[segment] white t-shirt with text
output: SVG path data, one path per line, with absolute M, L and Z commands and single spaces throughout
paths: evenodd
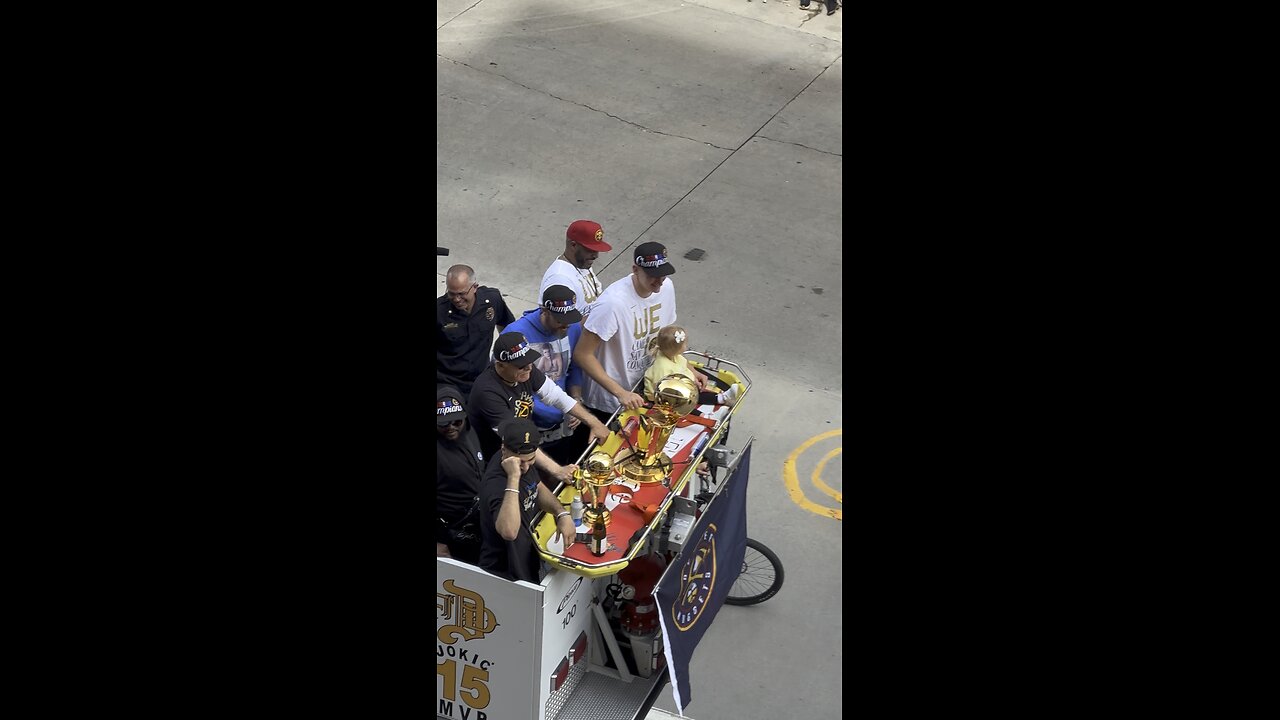
M 602 292 L 603 287 L 600 281 L 590 269 L 583 270 L 563 259 L 557 258 L 547 269 L 540 283 L 537 298 L 541 299 L 546 289 L 552 285 L 562 285 L 571 289 L 577 294 L 576 306 L 584 316 L 589 315 Z
M 583 328 L 597 334 L 603 341 L 596 352 L 596 357 L 601 363 L 606 374 L 629 390 L 642 378 L 651 361 L 648 351 L 648 343 L 662 327 L 676 323 L 677 318 L 674 286 L 670 277 L 665 281 L 660 291 L 642 299 L 635 291 L 632 276 L 628 275 L 611 284 L 603 293 L 590 316 L 583 320 Z M 588 377 L 584 379 L 584 404 L 595 409 L 611 413 L 620 407 L 616 397 Z

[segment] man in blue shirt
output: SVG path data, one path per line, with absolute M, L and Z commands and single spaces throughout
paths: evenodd
M 527 311 L 505 329 L 521 332 L 531 348 L 542 354 L 534 365 L 573 398 L 581 402 L 583 373 L 572 361 L 572 355 L 582 331 L 582 318 L 575 291 L 563 285 L 550 285 L 543 293 L 541 307 Z M 588 429 L 576 418 L 535 398 L 532 419 L 542 433 L 541 450 L 561 465 L 575 464 L 590 439 Z

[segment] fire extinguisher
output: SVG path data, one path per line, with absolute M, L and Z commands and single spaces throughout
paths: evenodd
M 638 675 L 647 678 L 665 666 L 663 641 L 653 589 L 666 567 L 666 562 L 661 555 L 649 554 L 635 559 L 618 574 L 618 580 L 623 585 L 621 596 L 623 601 L 620 628 L 630 643 Z

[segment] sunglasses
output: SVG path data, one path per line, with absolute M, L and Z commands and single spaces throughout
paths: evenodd
M 454 427 L 461 428 L 465 421 L 465 418 L 461 418 L 457 420 L 452 421 L 445 426 L 439 426 L 442 427 Z

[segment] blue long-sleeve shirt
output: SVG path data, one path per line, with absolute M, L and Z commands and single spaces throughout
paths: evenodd
M 584 372 L 571 362 L 573 351 L 582 332 L 581 322 L 570 324 L 566 337 L 558 337 L 547 332 L 539 319 L 540 307 L 527 311 L 505 328 L 503 332 L 522 332 L 531 348 L 543 354 L 534 365 L 566 392 L 569 387 L 583 384 Z M 563 418 L 563 413 L 554 407 L 546 405 L 535 396 L 533 415 L 534 424 L 545 429 L 559 425 Z

